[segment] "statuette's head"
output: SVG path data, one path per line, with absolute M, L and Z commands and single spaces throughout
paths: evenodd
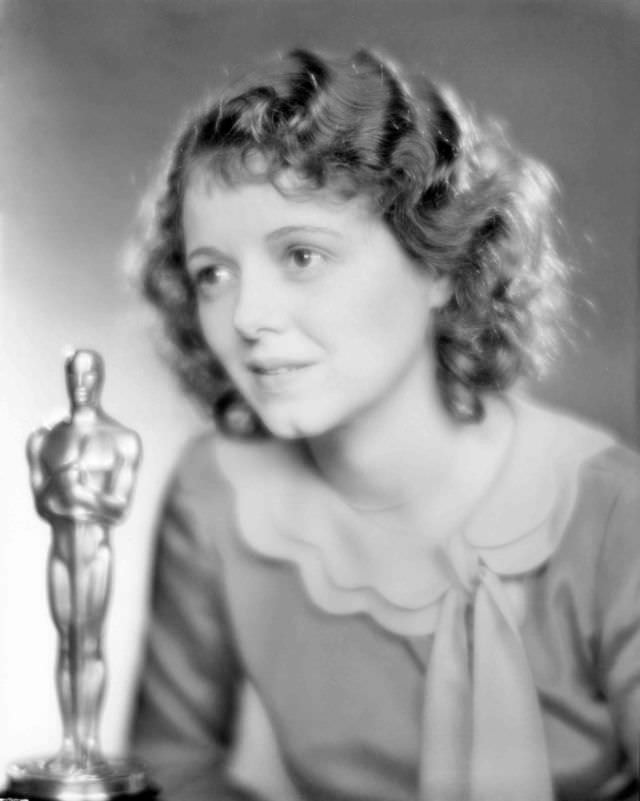
M 90 350 L 77 350 L 66 360 L 65 368 L 67 388 L 72 407 L 76 409 L 84 407 L 96 408 L 99 404 L 104 378 L 104 366 L 103 361 L 99 354 Z

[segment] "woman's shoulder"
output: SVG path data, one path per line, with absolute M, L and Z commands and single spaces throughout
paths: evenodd
M 582 503 L 587 515 L 593 516 L 600 512 L 605 520 L 601 550 L 601 557 L 606 560 L 618 551 L 624 560 L 632 559 L 636 566 L 640 560 L 640 453 L 620 442 L 614 442 L 609 448 L 595 455 L 585 464 L 581 475 L 582 481 Z
M 640 454 L 605 426 L 565 411 L 528 403 L 520 408 L 524 424 L 528 430 L 525 452 L 532 463 L 538 465 L 536 481 L 532 482 L 534 505 L 541 503 L 544 493 L 539 489 L 546 484 L 550 500 L 548 520 L 558 542 L 564 542 L 566 547 L 561 550 L 573 553 L 574 549 L 593 552 L 594 558 L 608 548 L 607 544 L 623 535 L 637 544 L 632 548 L 638 559 L 640 555 L 640 537 L 635 534 L 640 516 Z
M 569 473 L 576 475 L 588 470 L 602 473 L 603 478 L 607 475 L 622 482 L 631 482 L 638 473 L 640 462 L 640 454 L 630 446 L 621 441 L 616 432 L 601 424 L 573 412 L 548 406 L 536 400 L 522 397 L 512 398 L 517 430 L 516 437 L 515 456 L 530 465 L 536 464 L 544 474 L 551 469 L 558 479 Z
M 618 440 L 614 440 L 609 447 L 599 452 L 589 459 L 584 467 L 585 473 L 592 475 L 601 481 L 617 489 L 621 494 L 640 496 L 640 452 Z
M 182 549 L 187 542 L 191 551 L 200 553 L 203 562 L 210 563 L 212 558 L 217 563 L 226 551 L 224 547 L 234 539 L 238 526 L 238 505 L 247 505 L 242 494 L 243 482 L 247 479 L 251 485 L 260 486 L 260 476 L 266 472 L 263 452 L 269 449 L 268 441 L 232 438 L 211 426 L 192 435 L 184 443 L 177 454 L 164 491 L 158 524 L 160 538 L 165 548 Z M 253 473 L 248 469 L 253 464 Z
M 515 423 L 511 447 L 499 476 L 467 527 L 467 540 L 482 551 L 483 558 L 499 572 L 505 574 L 524 570 L 549 559 L 575 527 L 572 521 L 589 517 L 596 508 L 600 517 L 604 516 L 616 491 L 615 483 L 633 485 L 634 454 L 620 444 L 611 432 L 578 416 L 522 396 L 511 396 L 510 401 Z
M 600 423 L 562 409 L 551 408 L 536 402 L 521 399 L 516 402 L 522 426 L 526 433 L 522 440 L 529 443 L 529 456 L 534 448 L 543 460 L 561 467 L 565 471 L 571 471 L 581 483 L 587 480 L 599 482 L 624 491 L 637 491 L 640 483 L 640 453 L 631 446 L 623 442 L 616 433 Z
M 284 442 L 268 437 L 235 437 L 211 427 L 191 436 L 182 447 L 177 457 L 170 479 L 170 487 L 175 492 L 219 500 L 222 495 L 228 495 L 240 481 L 264 486 L 266 482 L 285 479 L 294 480 L 302 465 L 301 450 L 295 443 Z

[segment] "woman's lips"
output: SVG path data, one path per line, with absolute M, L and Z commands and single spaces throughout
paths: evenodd
M 249 368 L 258 375 L 278 375 L 293 372 L 304 368 L 307 365 L 281 365 L 283 366 L 271 367 L 259 367 Z
M 278 392 L 293 388 L 294 384 L 312 365 L 311 363 L 291 363 L 275 362 L 267 363 L 250 363 L 247 368 L 252 375 L 255 383 L 260 389 L 272 392 Z

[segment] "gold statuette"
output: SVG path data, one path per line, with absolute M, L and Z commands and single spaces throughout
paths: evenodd
M 62 723 L 62 742 L 58 753 L 48 758 L 13 764 L 9 770 L 11 794 L 58 801 L 103 801 L 121 796 L 137 796 L 148 792 L 148 781 L 141 766 L 129 759 L 109 760 L 101 754 L 99 739 L 99 724 L 106 683 L 106 667 L 102 645 L 103 628 L 110 595 L 112 556 L 110 541 L 111 528 L 122 521 L 130 504 L 141 454 L 139 435 L 107 416 L 99 405 L 105 370 L 101 356 L 92 350 L 78 350 L 66 360 L 66 380 L 71 409 L 69 416 L 53 426 L 36 429 L 28 439 L 27 450 L 31 482 L 37 513 L 49 523 L 52 535 L 48 563 L 48 591 L 50 611 L 59 637 L 55 678 Z

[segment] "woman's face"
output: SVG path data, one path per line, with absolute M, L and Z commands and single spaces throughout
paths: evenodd
M 427 336 L 432 308 L 444 302 L 443 287 L 418 271 L 381 220 L 373 215 L 362 197 L 345 201 L 325 191 L 284 196 L 268 182 L 246 183 L 231 187 L 196 171 L 186 191 L 183 216 L 187 268 L 197 292 L 199 315 L 204 337 L 244 397 L 274 435 L 287 438 L 319 436 L 364 416 L 379 413 L 409 384 L 433 381 L 433 363 Z

